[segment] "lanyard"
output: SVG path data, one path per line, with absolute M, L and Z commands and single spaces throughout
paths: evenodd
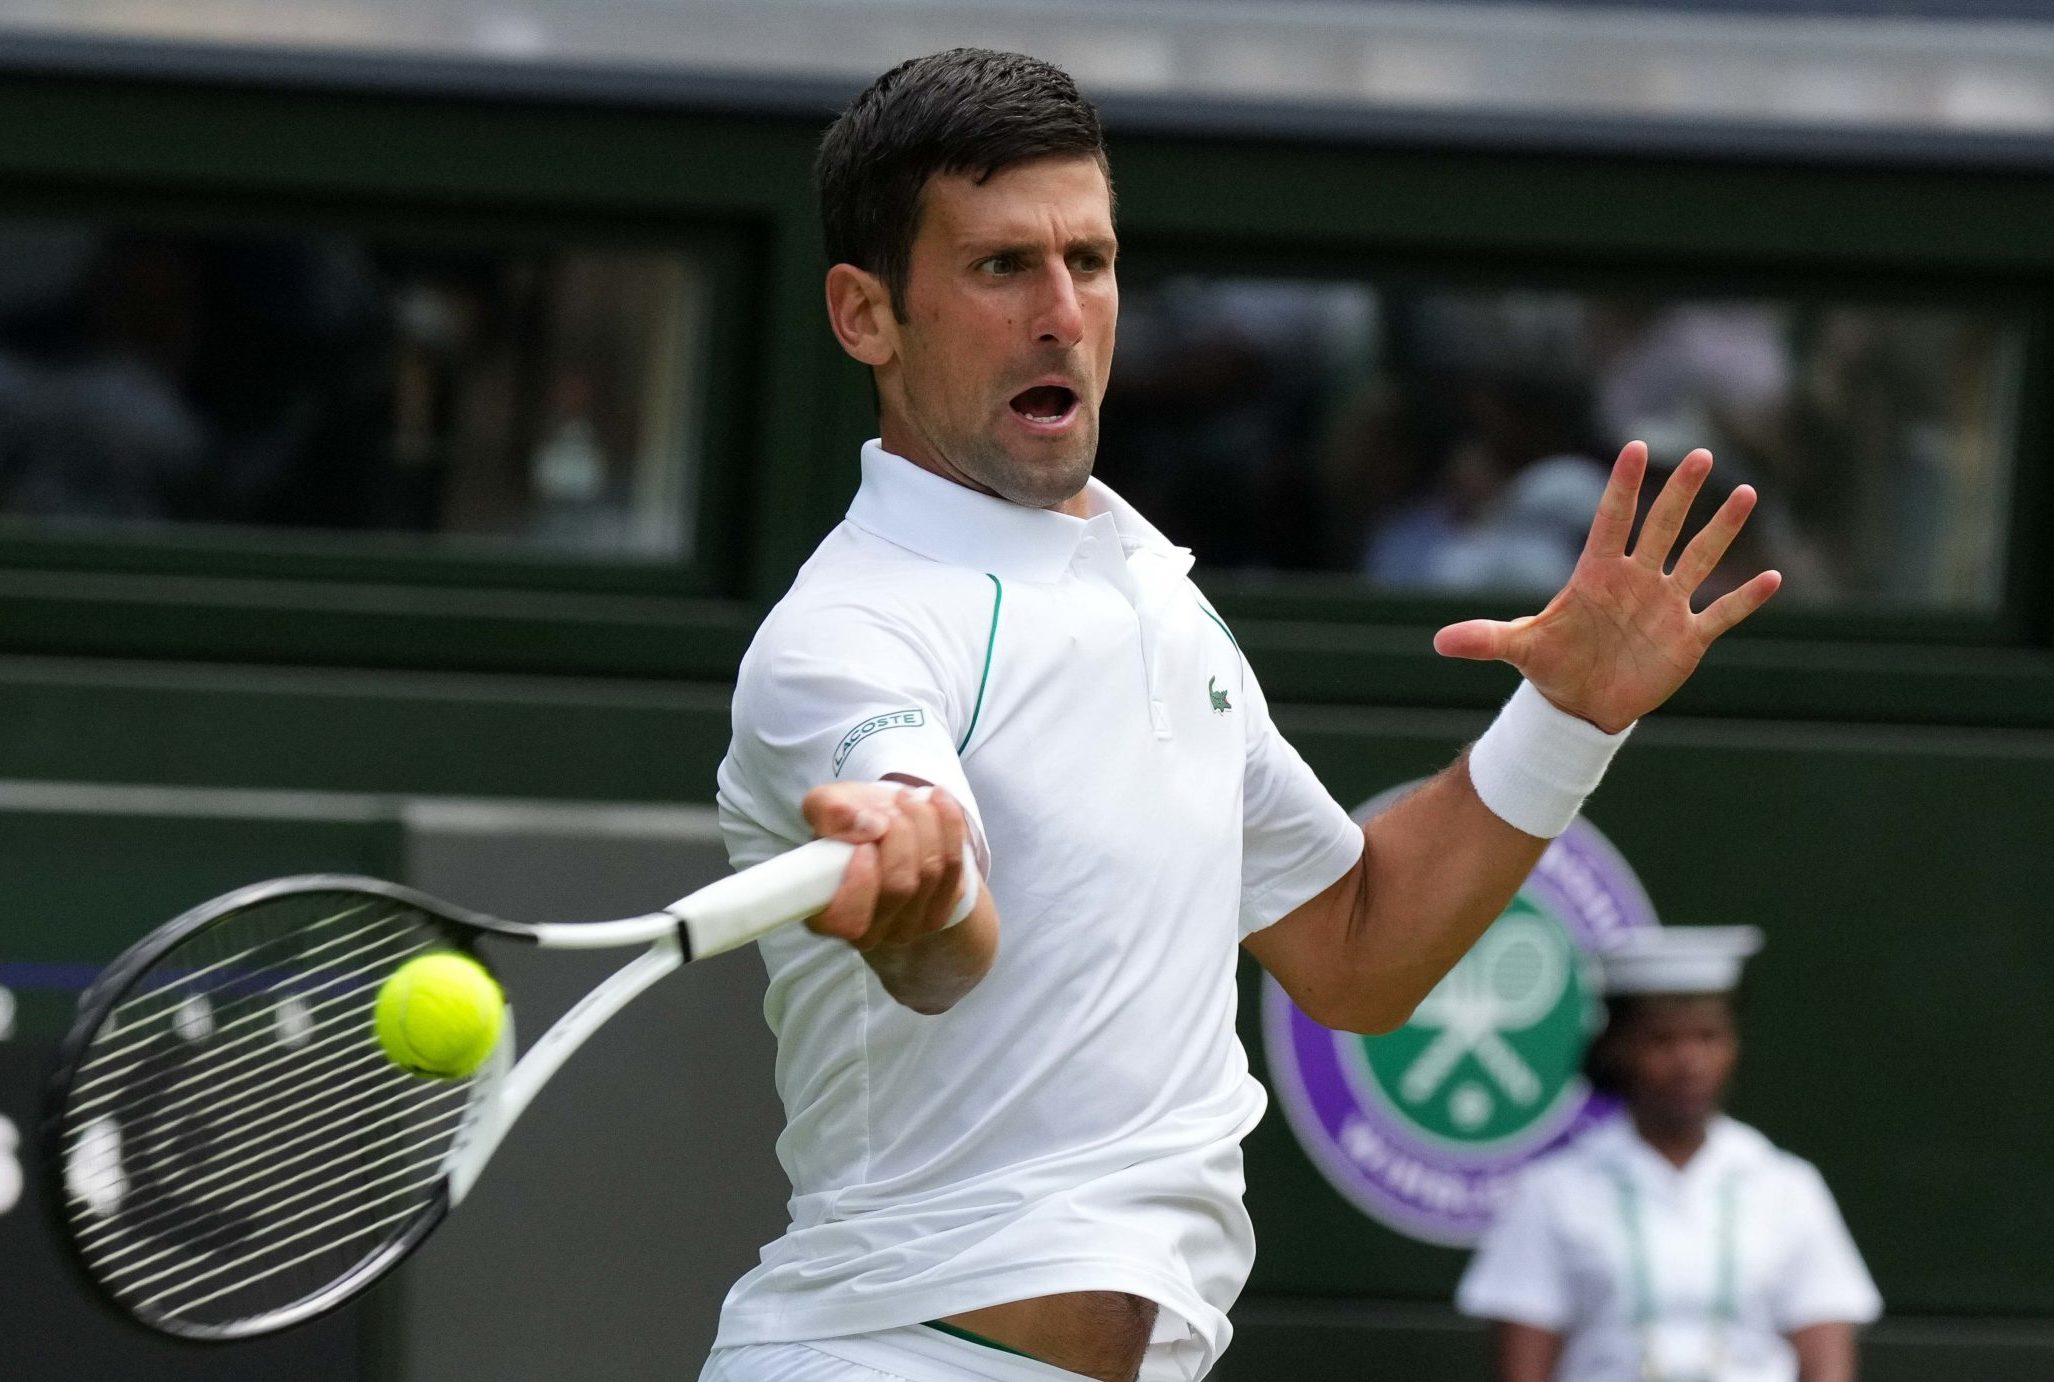
M 1655 1364 L 1654 1328 L 1659 1318 L 1649 1252 L 1641 1213 L 1639 1189 L 1625 1167 L 1613 1171 L 1627 1240 L 1634 1301 L 1635 1325 L 1641 1337 L 1642 1382 L 1686 1382 L 1682 1378 L 1668 1379 Z M 1702 1382 L 1714 1382 L 1724 1367 L 1728 1333 L 1737 1322 L 1737 1225 L 1740 1176 L 1736 1172 L 1721 1182 L 1715 1264 L 1715 1291 L 1708 1365 Z

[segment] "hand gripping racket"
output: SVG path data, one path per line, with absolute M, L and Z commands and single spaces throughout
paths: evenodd
M 73 1254 L 101 1295 L 145 1326 L 192 1340 L 220 1341 L 266 1334 L 312 1319 L 363 1291 L 410 1253 L 470 1189 L 511 1125 L 570 1054 L 639 993 L 686 962 L 727 951 L 823 909 L 837 889 L 853 847 L 823 839 L 711 884 L 654 914 L 599 923 L 522 925 L 470 912 L 377 879 L 320 875 L 275 880 L 235 891 L 172 920 L 118 958 L 81 997 L 78 1015 L 59 1054 L 44 1130 L 45 1177 Z M 471 952 L 484 935 L 553 949 L 648 948 L 591 990 L 514 1061 L 511 1006 L 499 1042 L 479 1071 L 458 1080 L 423 1079 L 390 1062 L 373 1033 L 373 1002 L 384 980 L 414 955 L 443 948 Z

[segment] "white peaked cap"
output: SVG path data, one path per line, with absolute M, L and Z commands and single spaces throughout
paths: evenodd
M 1628 933 L 1619 943 L 1599 956 L 1606 994 L 1726 993 L 1737 987 L 1744 961 L 1763 948 L 1764 934 L 1754 926 L 1692 927 L 1653 927 Z

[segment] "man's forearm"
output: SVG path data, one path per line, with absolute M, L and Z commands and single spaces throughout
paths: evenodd
M 1363 882 L 1351 899 L 1344 933 L 1352 970 L 1370 978 L 1399 1025 L 1504 910 L 1550 843 L 1509 825 L 1484 804 L 1470 783 L 1466 755 L 1364 827 Z
M 1353 869 L 1300 908 L 1248 940 L 1249 949 L 1309 1016 L 1329 1026 L 1361 1032 L 1384 1032 L 1403 1025 L 1422 998 L 1503 911 L 1549 842 L 1515 829 L 1486 807 L 1470 783 L 1465 756 L 1364 827 L 1364 852 Z
M 988 887 L 980 887 L 979 896 L 969 915 L 961 923 L 908 944 L 876 947 L 863 955 L 889 996 L 908 1008 L 927 1015 L 944 1013 L 979 983 L 995 961 L 998 939 L 998 919 Z

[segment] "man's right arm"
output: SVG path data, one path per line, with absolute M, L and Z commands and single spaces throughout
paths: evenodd
M 960 757 L 976 712 L 991 606 L 956 608 L 941 596 L 909 602 L 890 588 L 843 581 L 781 605 L 759 632 L 741 668 L 734 700 L 734 738 L 720 772 L 721 803 L 737 865 L 813 836 L 837 838 L 858 846 L 834 900 L 808 927 L 859 951 L 893 999 L 923 1014 L 946 1011 L 981 980 L 997 954 L 998 918 L 980 879 L 974 909 L 957 926 L 946 925 L 963 893 L 966 839 L 979 860 L 986 857 L 978 806 Z
M 814 933 L 844 941 L 860 952 L 889 995 L 913 1011 L 931 1015 L 947 1011 L 984 978 L 996 956 L 1000 925 L 990 891 L 979 877 L 966 880 L 977 889 L 975 904 L 959 924 L 948 925 L 965 888 L 967 822 L 961 806 L 944 790 L 903 775 L 891 775 L 891 781 L 821 785 L 806 794 L 801 809 L 807 823 L 819 837 L 841 839 L 857 846 L 839 889 L 827 909 L 805 923 Z

